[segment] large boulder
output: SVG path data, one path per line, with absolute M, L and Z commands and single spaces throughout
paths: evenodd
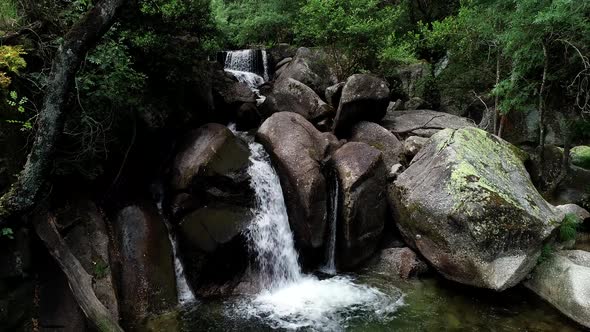
M 227 128 L 219 124 L 211 123 L 205 125 L 190 133 L 186 139 L 182 142 L 173 163 L 171 173 L 171 187 L 175 190 L 180 191 L 187 190 L 199 177 L 208 176 L 229 176 L 233 173 L 242 169 L 247 165 L 249 153 L 248 147 Z
M 375 76 L 367 74 L 357 74 L 348 78 L 343 90 L 335 120 L 334 127 L 334 132 L 338 134 L 346 132 L 357 122 L 364 120 L 376 122 L 380 120 L 385 116 L 389 102 L 389 88 L 387 82 Z
M 336 73 L 327 54 L 322 49 L 312 49 L 303 47 L 298 49 L 295 55 L 289 64 L 281 68 L 280 75 L 275 79 L 280 80 L 290 78 L 297 80 L 308 86 L 319 95 L 323 97 L 327 87 L 338 83 Z
M 164 221 L 160 216 L 154 205 L 146 202 L 126 207 L 119 212 L 114 227 L 116 252 L 118 256 L 118 270 L 120 314 L 123 320 L 131 329 L 136 328 L 152 315 L 167 311 L 177 305 L 177 295 L 172 248 Z
M 181 219 L 178 230 L 178 239 L 185 266 L 185 274 L 192 289 L 201 296 L 225 295 L 231 292 L 239 282 L 248 264 L 248 251 L 246 245 L 246 239 L 243 232 L 248 226 L 253 216 L 250 208 L 229 203 L 214 202 L 193 211 Z
M 577 146 L 573 148 L 572 148 L 570 153 L 571 157 L 572 164 L 579 167 L 583 168 L 587 170 L 590 170 L 590 146 Z
M 328 116 L 333 113 L 333 109 L 327 104 L 310 88 L 301 82 L 291 78 L 285 78 L 277 82 L 274 86 L 272 93 L 268 95 L 265 101 L 261 106 L 261 111 L 264 117 L 268 117 L 277 112 L 293 112 L 301 115 L 308 120 L 315 122 Z
M 536 268 L 531 278 L 525 282 L 525 286 L 553 305 L 561 312 L 585 327 L 590 328 L 590 252 L 577 250 L 573 251 L 560 251 L 553 254 Z
M 405 155 L 410 159 L 411 159 L 425 146 L 428 141 L 428 138 L 417 136 L 409 136 L 403 143 Z
M 558 212 L 541 197 L 534 187 L 522 162 L 510 144 L 477 128 L 446 129 L 433 136 L 428 143 L 415 157 L 409 167 L 390 187 L 389 192 L 398 227 L 409 245 L 415 248 L 446 278 L 465 284 L 497 290 L 503 290 L 517 284 L 529 273 L 536 263 L 542 247 L 560 221 Z
M 416 136 L 429 137 L 444 129 L 458 129 L 468 127 L 475 127 L 475 124 L 469 119 L 445 113 L 428 110 L 416 110 L 412 111 L 403 111 L 389 112 L 386 116 L 380 123 L 385 128 L 396 134 L 404 136 Z
M 339 268 L 344 269 L 350 269 L 355 267 L 364 260 L 371 256 L 377 247 L 382 234 L 387 213 L 386 186 L 386 171 L 380 151 L 366 144 L 358 142 L 349 142 L 344 145 L 333 154 L 332 161 L 338 177 L 339 185 L 339 195 L 337 231 L 339 235 L 337 242 L 336 261 Z
M 376 123 L 363 121 L 353 126 L 349 140 L 355 142 L 362 142 L 367 144 L 380 151 L 382 154 L 385 165 L 388 170 L 393 166 L 400 163 L 405 163 L 404 148 L 401 142 L 390 132 Z
M 245 83 L 239 82 L 232 73 L 220 69 L 215 71 L 211 76 L 212 88 L 212 93 L 215 110 L 215 115 L 214 120 L 222 122 L 227 122 L 233 120 L 236 112 L 243 103 L 256 103 L 257 97 L 250 87 Z
M 341 82 L 339 83 L 331 86 L 327 88 L 326 89 L 325 94 L 325 98 L 328 104 L 334 108 L 337 109 L 339 105 L 340 100 L 345 83 L 346 82 Z
M 257 137 L 270 155 L 279 175 L 287 207 L 290 222 L 296 242 L 300 248 L 318 248 L 322 247 L 326 227 L 327 207 L 327 191 L 326 180 L 321 169 L 322 164 L 329 154 L 331 145 L 335 144 L 336 139 L 328 133 L 322 134 L 315 127 L 299 114 L 288 112 L 281 112 L 274 114 L 264 122 L 258 130 Z

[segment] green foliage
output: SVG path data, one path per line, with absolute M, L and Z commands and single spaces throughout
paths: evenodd
M 19 23 L 20 17 L 18 11 L 17 1 L 13 0 L 2 0 L 0 3 L 0 36 L 5 32 L 12 29 Z
M 12 229 L 13 228 L 2 228 L 0 231 L 0 235 L 9 239 L 14 239 L 14 233 Z
M 550 244 L 545 244 L 542 248 L 541 253 L 538 259 L 538 263 L 540 264 L 546 261 L 551 258 L 551 257 L 555 252 L 556 250 L 554 246 Z
M 565 216 L 562 222 L 559 227 L 559 237 L 560 241 L 565 242 L 575 240 L 579 226 L 580 226 L 580 221 L 578 217 L 574 214 L 569 213 Z
M 268 0 L 264 1 L 254 0 L 230 1 L 232 0 L 212 0 L 211 5 L 216 23 L 227 38 L 230 46 L 239 47 L 255 44 L 271 44 L 291 41 L 293 37 L 294 26 L 297 20 L 298 10 L 303 1 L 301 0 Z
M 109 272 L 109 265 L 101 259 L 100 259 L 96 261 L 93 261 L 94 270 L 93 272 L 93 276 L 97 279 L 101 279 L 105 277 Z

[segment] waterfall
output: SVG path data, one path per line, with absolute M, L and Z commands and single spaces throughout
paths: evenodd
M 228 51 L 225 53 L 224 68 L 237 71 L 254 73 L 262 77 L 267 82 L 269 78 L 268 67 L 268 56 L 266 50 L 251 49 Z
M 250 139 L 249 146 L 251 153 L 250 159 L 251 163 L 248 172 L 251 178 L 251 185 L 255 192 L 257 205 L 255 217 L 248 229 L 247 233 L 252 251 L 256 253 L 256 259 L 259 271 L 259 277 L 260 285 L 263 289 L 270 290 L 295 282 L 303 278 L 298 262 L 298 256 L 294 244 L 280 182 L 277 174 L 271 165 L 269 157 L 262 145 Z
M 255 273 L 261 289 L 257 295 L 242 300 L 228 309 L 230 315 L 237 315 L 247 319 L 261 319 L 273 329 L 288 330 L 304 329 L 314 331 L 344 331 L 349 321 L 361 317 L 372 317 L 379 320 L 390 319 L 403 303 L 402 296 L 393 297 L 371 287 L 355 283 L 351 277 L 337 276 L 322 280 L 312 275 L 303 274 L 298 263 L 298 257 L 289 223 L 285 202 L 278 175 L 272 166 L 267 152 L 246 133 L 236 132 L 233 125 L 229 128 L 240 137 L 248 142 L 251 153 L 248 173 L 251 178 L 250 183 L 255 192 L 256 206 L 253 211 L 255 215 L 246 232 L 250 248 L 256 255 L 256 266 Z M 334 249 L 330 249 L 332 257 Z
M 178 255 L 178 242 L 176 241 L 176 237 L 173 231 L 173 228 L 165 214 L 162 207 L 164 198 L 162 186 L 160 182 L 157 182 L 151 185 L 152 193 L 157 203 L 158 211 L 163 220 L 168 232 L 168 237 L 171 244 L 173 257 L 177 290 L 177 297 L 179 304 L 183 305 L 194 302 L 196 299 L 187 281 L 184 271 L 184 266 Z
M 327 246 L 326 245 L 327 250 L 326 254 L 327 260 L 326 265 L 320 269 L 323 272 L 332 275 L 336 274 L 335 256 L 336 248 L 337 223 L 338 215 L 338 203 L 339 183 L 337 174 L 334 172 L 331 176 L 332 180 L 331 183 L 330 192 L 331 198 L 329 206 L 329 238 Z

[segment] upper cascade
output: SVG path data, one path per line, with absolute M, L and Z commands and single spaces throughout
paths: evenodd
M 242 50 L 228 51 L 223 52 L 224 65 L 224 69 L 233 71 L 254 73 L 262 77 L 265 81 L 269 81 L 268 64 L 268 56 L 266 50 L 256 49 L 246 49 Z

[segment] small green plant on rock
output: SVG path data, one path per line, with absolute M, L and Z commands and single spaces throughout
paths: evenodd
M 578 217 L 572 213 L 568 213 L 564 218 L 559 228 L 559 237 L 560 241 L 565 242 L 575 240 L 579 226 L 580 226 L 580 221 Z

